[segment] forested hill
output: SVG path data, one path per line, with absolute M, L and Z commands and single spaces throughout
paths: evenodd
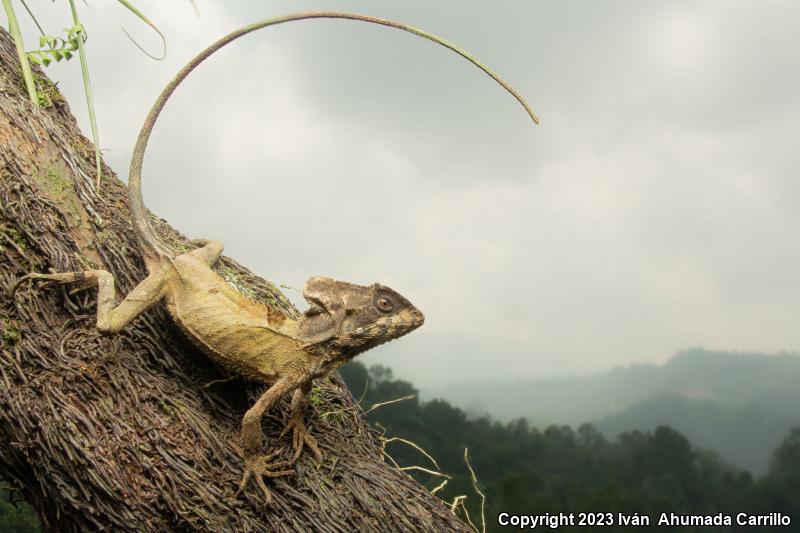
M 679 353 L 663 365 L 641 364 L 619 368 L 601 374 L 576 377 L 486 381 L 457 384 L 422 391 L 423 399 L 442 398 L 472 414 L 489 414 L 500 421 L 523 417 L 536 424 L 558 423 L 575 425 L 615 415 L 636 404 L 662 395 L 677 395 L 687 399 L 709 401 L 724 407 L 762 406 L 777 413 L 790 414 L 800 412 L 800 362 L 800 354 L 728 353 L 696 349 Z
M 661 366 L 645 364 L 616 369 L 600 375 L 568 378 L 538 379 L 456 385 L 422 392 L 424 398 L 441 397 L 474 415 L 489 414 L 500 421 L 523 417 L 540 427 L 553 423 L 577 426 L 584 422 L 592 422 L 608 439 L 629 430 L 653 430 L 660 425 L 669 425 L 684 434 L 696 445 L 716 451 L 726 460 L 759 474 L 766 471 L 770 454 L 791 428 L 800 424 L 800 358 L 795 354 L 723 353 L 697 349 L 683 352 Z
M 652 431 L 660 425 L 669 425 L 687 436 L 695 445 L 715 451 L 727 461 L 761 475 L 767 470 L 771 454 L 792 427 L 800 426 L 800 413 L 784 413 L 754 404 L 741 407 L 726 407 L 708 400 L 691 400 L 678 395 L 665 395 L 641 402 L 616 415 L 598 421 L 596 425 L 603 434 L 610 438 L 630 430 Z
M 793 527 L 800 523 L 800 428 L 787 432 L 783 440 L 773 452 L 768 471 L 758 478 L 721 460 L 715 453 L 697 448 L 681 433 L 663 425 L 652 431 L 631 431 L 610 440 L 588 423 L 575 429 L 562 425 L 536 428 L 521 420 L 503 424 L 486 417 L 474 418 L 443 400 L 421 402 L 415 398 L 374 409 L 368 415 L 369 422 L 387 437 L 400 437 L 418 444 L 435 458 L 443 471 L 453 476 L 440 495 L 450 502 L 455 496 L 466 494 L 473 519 L 479 516 L 477 495 L 473 491 L 463 459 L 464 448 L 468 447 L 474 468 L 487 497 L 487 525 L 489 531 L 497 531 L 497 515 L 501 512 L 527 514 L 587 511 L 643 513 L 656 518 L 662 511 L 683 514 L 748 513 L 780 512 L 791 516 Z M 410 383 L 394 379 L 390 370 L 375 366 L 368 371 L 361 363 L 352 362 L 339 371 L 357 398 L 361 396 L 364 407 L 418 393 Z M 412 447 L 396 441 L 387 446 L 388 451 L 401 466 L 419 465 L 430 468 L 432 464 Z M 417 473 L 417 478 L 431 488 L 439 484 L 441 479 Z M 679 529 L 683 532 L 710 530 L 690 527 Z M 745 531 L 749 529 L 721 528 L 715 531 Z M 602 531 L 631 531 L 612 527 Z M 679 531 L 663 526 L 663 531 Z M 758 531 L 773 531 L 767 527 Z

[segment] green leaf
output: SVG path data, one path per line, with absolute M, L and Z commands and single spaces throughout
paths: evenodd
M 97 180 L 97 187 L 99 190 L 102 174 L 102 167 L 100 153 L 100 144 L 91 86 L 89 76 L 88 63 L 84 46 L 85 39 L 77 38 L 77 45 L 83 78 L 85 92 L 95 152 L 95 157 Z M 69 0 L 74 25 L 70 32 L 75 28 L 77 36 L 84 35 L 82 24 L 80 22 L 74 0 Z
M 23 38 L 19 28 L 18 22 L 10 0 L 1 0 L 9 23 L 9 32 L 14 41 L 18 56 L 21 66 L 24 80 L 31 102 L 38 107 L 38 99 L 32 73 L 28 59 L 28 56 L 25 51 Z

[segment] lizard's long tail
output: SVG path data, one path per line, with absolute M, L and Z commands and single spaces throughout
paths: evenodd
M 128 184 L 130 203 L 133 219 L 145 257 L 155 259 L 160 256 L 171 256 L 175 253 L 157 238 L 149 222 L 143 202 L 141 191 L 141 172 L 145 150 L 153 127 L 166 102 L 177 87 L 198 65 L 219 49 L 242 36 L 259 29 L 283 23 L 305 19 L 326 18 L 347 19 L 371 23 L 403 30 L 432 41 L 453 51 L 472 63 L 488 75 L 499 84 L 519 102 L 533 121 L 538 124 L 538 118 L 522 96 L 488 67 L 465 51 L 453 44 L 437 36 L 416 28 L 392 21 L 359 14 L 332 12 L 305 12 L 260 21 L 237 30 L 223 37 L 201 52 L 186 65 L 164 89 L 152 107 L 142 127 L 133 152 Z

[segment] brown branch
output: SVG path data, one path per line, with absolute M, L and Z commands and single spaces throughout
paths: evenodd
M 320 383 L 323 401 L 308 420 L 325 458 L 319 466 L 305 454 L 296 465 L 297 475 L 271 481 L 275 504 L 265 509 L 257 492 L 238 500 L 234 495 L 243 467 L 237 442 L 241 417 L 262 387 L 242 381 L 203 387 L 227 375 L 181 338 L 160 307 L 147 312 L 118 335 L 103 338 L 94 329 L 95 306 L 93 290 L 71 294 L 62 287 L 21 285 L 13 299 L 8 292 L 20 277 L 30 272 L 82 270 L 91 264 L 113 272 L 121 292 L 128 291 L 146 275 L 131 231 L 126 189 L 109 168 L 103 169 L 102 197 L 93 186 L 93 147 L 80 133 L 65 101 L 40 70 L 35 69 L 55 104 L 37 111 L 26 98 L 13 45 L 6 33 L 0 29 L 0 448 L 0 476 L 16 487 L 39 512 L 46 530 L 175 531 L 468 531 L 468 527 L 425 488 L 383 460 L 381 448 L 338 376 Z M 221 268 L 250 296 L 292 315 L 298 313 L 277 288 L 226 257 Z M 263 429 L 273 447 L 289 446 L 277 438 L 288 415 L 288 400 L 267 415 Z M 192 245 L 163 221 L 151 219 L 163 240 L 181 246 Z

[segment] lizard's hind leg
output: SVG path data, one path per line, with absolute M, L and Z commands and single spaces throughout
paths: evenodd
M 119 331 L 145 310 L 159 300 L 163 295 L 165 278 L 163 270 L 154 272 L 133 289 L 120 304 L 115 307 L 115 281 L 111 273 L 103 270 L 89 270 L 81 272 L 76 272 L 45 274 L 33 273 L 25 276 L 16 283 L 14 290 L 24 281 L 28 279 L 71 283 L 78 282 L 86 286 L 98 286 L 98 292 L 97 329 L 102 333 L 111 334 Z

